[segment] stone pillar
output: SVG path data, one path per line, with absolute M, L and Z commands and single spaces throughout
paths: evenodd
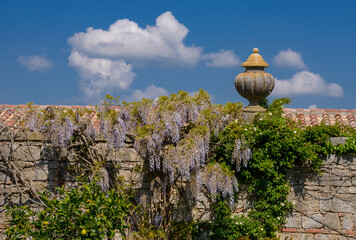
M 269 67 L 268 63 L 265 62 L 260 54 L 258 54 L 259 50 L 254 47 L 253 52 L 245 62 L 241 66 L 246 68 L 246 70 L 238 75 L 235 80 L 235 87 L 238 92 L 241 96 L 249 100 L 249 105 L 243 109 L 243 114 L 247 117 L 247 121 L 252 121 L 256 113 L 261 112 L 265 112 L 265 109 L 259 105 L 259 101 L 264 98 L 268 96 L 272 91 L 275 85 L 275 81 L 272 75 L 265 72 L 264 68 Z

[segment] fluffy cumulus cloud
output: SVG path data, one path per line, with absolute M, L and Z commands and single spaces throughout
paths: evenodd
M 280 80 L 276 79 L 275 87 L 272 93 L 273 95 L 280 96 L 307 95 L 321 95 L 333 97 L 342 97 L 344 94 L 343 90 L 341 86 L 335 83 L 327 83 L 320 75 L 305 70 L 297 73 L 293 75 L 291 79 L 284 80 Z
M 90 28 L 86 29 L 86 32 L 75 33 L 68 41 L 72 49 L 69 59 L 69 64 L 79 72 L 81 77 L 80 86 L 83 91 L 86 95 L 95 95 L 102 94 L 106 89 L 116 90 L 124 90 L 128 88 L 132 82 L 135 75 L 132 71 L 136 63 L 152 61 L 171 65 L 172 66 L 194 66 L 201 61 L 206 61 L 206 66 L 217 67 L 230 67 L 239 64 L 239 59 L 232 50 L 221 50 L 216 53 L 204 53 L 203 48 L 196 46 L 188 46 L 184 44 L 184 40 L 189 32 L 189 30 L 173 16 L 171 12 L 167 11 L 158 17 L 154 26 L 149 26 L 142 28 L 136 23 L 127 19 L 118 20 L 110 26 L 107 30 Z M 146 95 L 150 91 L 154 91 L 153 85 L 143 91 L 139 90 L 133 94 L 142 95 Z
M 140 28 L 137 23 L 127 19 L 119 20 L 110 26 L 108 30 L 88 28 L 85 33 L 77 33 L 68 40 L 70 45 L 78 51 L 85 52 L 93 56 L 108 57 L 116 58 L 148 60 L 169 60 L 185 64 L 195 64 L 200 60 L 202 52 L 202 48 L 191 46 L 186 46 L 183 42 L 189 31 L 185 26 L 177 21 L 171 12 L 165 12 L 156 19 L 156 26 L 148 26 L 144 29 Z
M 168 91 L 163 88 L 154 86 L 155 85 L 149 85 L 144 91 L 140 90 L 134 90 L 133 94 L 129 97 L 129 101 L 133 101 L 140 100 L 143 98 L 155 99 L 156 98 L 160 96 L 164 96 L 169 95 Z
M 233 51 L 229 50 L 220 50 L 219 52 L 215 53 L 211 53 L 206 55 L 206 59 L 207 59 L 206 65 L 212 67 L 223 67 L 236 66 L 240 64 L 241 62 L 240 60 Z
M 122 60 L 113 60 L 101 58 L 91 58 L 83 54 L 77 52 L 73 52 L 69 58 L 69 65 L 75 68 L 79 71 L 81 78 L 79 85 L 84 92 L 86 96 L 91 97 L 98 97 L 104 92 L 111 92 L 116 89 L 121 90 L 127 89 L 135 77 L 135 73 L 132 72 L 132 66 L 124 61 Z
M 301 53 L 294 51 L 291 49 L 289 48 L 286 50 L 279 51 L 279 54 L 274 57 L 273 62 L 275 64 L 278 66 L 283 67 L 294 68 L 301 69 L 306 68 L 306 66 L 302 59 L 302 57 Z
M 53 65 L 51 61 L 47 59 L 44 55 L 38 55 L 34 56 L 22 56 L 18 57 L 17 61 L 23 66 L 27 68 L 28 70 L 33 71 L 44 71 L 48 69 Z

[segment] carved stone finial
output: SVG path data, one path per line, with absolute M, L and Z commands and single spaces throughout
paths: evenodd
M 249 112 L 254 114 L 258 112 L 264 112 L 265 110 L 263 107 L 259 106 L 259 101 L 264 98 L 268 96 L 272 91 L 275 85 L 275 81 L 272 75 L 265 72 L 264 68 L 269 67 L 268 63 L 264 61 L 262 57 L 258 52 L 259 52 L 258 48 L 254 48 L 253 52 L 245 62 L 241 66 L 246 68 L 245 72 L 241 73 L 236 77 L 235 82 L 235 87 L 239 94 L 243 97 L 249 100 L 249 104 L 245 109 L 244 107 L 244 112 Z

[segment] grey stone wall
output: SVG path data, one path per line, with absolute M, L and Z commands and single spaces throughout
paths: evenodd
M 300 169 L 289 172 L 287 178 L 291 185 L 291 192 L 290 199 L 295 205 L 294 211 L 288 216 L 287 223 L 279 234 L 283 238 L 316 240 L 321 239 L 332 239 L 336 240 L 349 239 L 356 239 L 356 233 L 355 229 L 356 223 L 356 158 L 349 156 L 332 156 L 326 158 L 323 166 L 321 175 L 317 175 L 306 169 Z M 74 183 L 74 176 L 66 169 L 71 160 L 67 158 L 65 152 L 56 151 L 43 141 L 40 135 L 32 135 L 26 138 L 19 138 L 14 144 L 16 150 L 13 154 L 12 161 L 24 178 L 28 179 L 31 185 L 26 188 L 30 187 L 37 191 L 47 189 L 51 191 L 57 186 L 65 184 L 69 186 Z M 0 169 L 0 232 L 8 220 L 3 209 L 6 203 L 13 202 L 24 204 L 30 204 L 28 193 L 24 187 L 20 192 L 9 173 L 6 169 Z M 132 142 L 127 140 L 127 149 L 111 152 L 108 156 L 108 161 L 119 161 L 122 168 L 119 173 L 128 181 L 139 182 L 140 178 L 144 178 L 133 171 L 134 167 L 142 162 L 132 147 Z M 243 215 L 248 211 L 250 204 L 246 196 L 242 192 L 236 204 L 236 212 Z M 9 153 L 6 138 L 0 136 L 0 146 L 1 156 Z M 146 195 L 149 187 L 144 180 L 142 185 L 137 188 L 138 198 Z M 98 148 L 102 147 L 106 143 L 98 142 Z M 199 208 L 193 215 L 199 214 Z
M 14 168 L 10 170 L 6 168 L 0 167 L 0 233 L 10 218 L 5 214 L 4 206 L 9 203 L 24 204 L 31 204 L 30 197 L 32 193 L 28 190 L 31 189 L 35 192 L 46 190 L 50 191 L 54 191 L 55 187 L 64 185 L 69 187 L 75 184 L 76 174 L 74 170 L 68 170 L 68 166 L 78 163 L 73 159 L 71 159 L 65 151 L 52 148 L 48 142 L 43 141 L 43 135 L 34 134 L 30 134 L 26 137 L 20 136 L 13 144 L 13 153 L 9 152 L 9 144 L 7 136 L 0 136 L 0 161 L 4 162 L 11 153 L 11 159 Z M 138 156 L 132 146 L 132 141 L 127 139 L 126 144 L 126 148 L 115 151 L 114 150 L 104 153 L 106 157 L 106 162 L 120 164 L 120 169 L 118 174 L 124 177 L 126 181 L 134 184 L 137 189 L 138 195 L 145 193 L 150 189 L 146 184 L 137 184 L 144 182 L 141 175 L 132 170 L 135 166 L 142 165 L 142 161 Z M 15 179 L 11 176 L 10 171 L 13 171 L 20 175 L 24 179 L 29 183 L 24 185 L 21 183 L 16 184 Z M 105 152 L 105 142 L 98 141 L 96 146 L 100 151 Z
M 294 204 L 294 211 L 288 216 L 286 225 L 282 230 L 281 236 L 288 237 L 295 239 L 309 239 L 313 240 L 324 239 L 333 239 L 337 240 L 346 239 L 356 239 L 356 231 L 355 233 L 356 220 L 356 158 L 349 156 L 338 156 L 332 155 L 327 157 L 321 171 L 322 175 L 316 175 L 305 169 L 299 169 L 288 174 L 288 180 L 291 184 L 291 192 L 290 199 Z

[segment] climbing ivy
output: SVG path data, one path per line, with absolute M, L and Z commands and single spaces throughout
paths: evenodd
M 251 208 L 247 216 L 233 217 L 222 200 L 212 208 L 213 217 L 212 221 L 197 223 L 198 229 L 210 232 L 213 239 L 237 239 L 244 236 L 250 239 L 261 239 L 265 237 L 271 238 L 276 236 L 277 231 L 285 224 L 285 217 L 293 208 L 293 204 L 287 199 L 290 192 L 290 185 L 285 178 L 288 170 L 300 167 L 305 167 L 318 172 L 323 162 L 321 157 L 332 153 L 343 154 L 356 154 L 355 148 L 356 130 L 344 125 L 319 125 L 312 127 L 301 128 L 298 121 L 291 120 L 283 117 L 283 106 L 291 101 L 286 98 L 276 100 L 270 104 L 265 114 L 257 115 L 252 123 L 247 123 L 243 121 L 233 121 L 221 131 L 215 141 L 217 146 L 210 157 L 215 161 L 229 164 L 231 168 L 236 170 L 236 176 L 240 184 L 248 194 L 251 202 Z M 252 155 L 249 165 L 240 169 L 240 162 L 237 166 L 231 159 L 236 148 L 236 139 L 243 139 L 251 149 Z M 334 146 L 330 143 L 329 137 L 350 137 L 345 145 Z

